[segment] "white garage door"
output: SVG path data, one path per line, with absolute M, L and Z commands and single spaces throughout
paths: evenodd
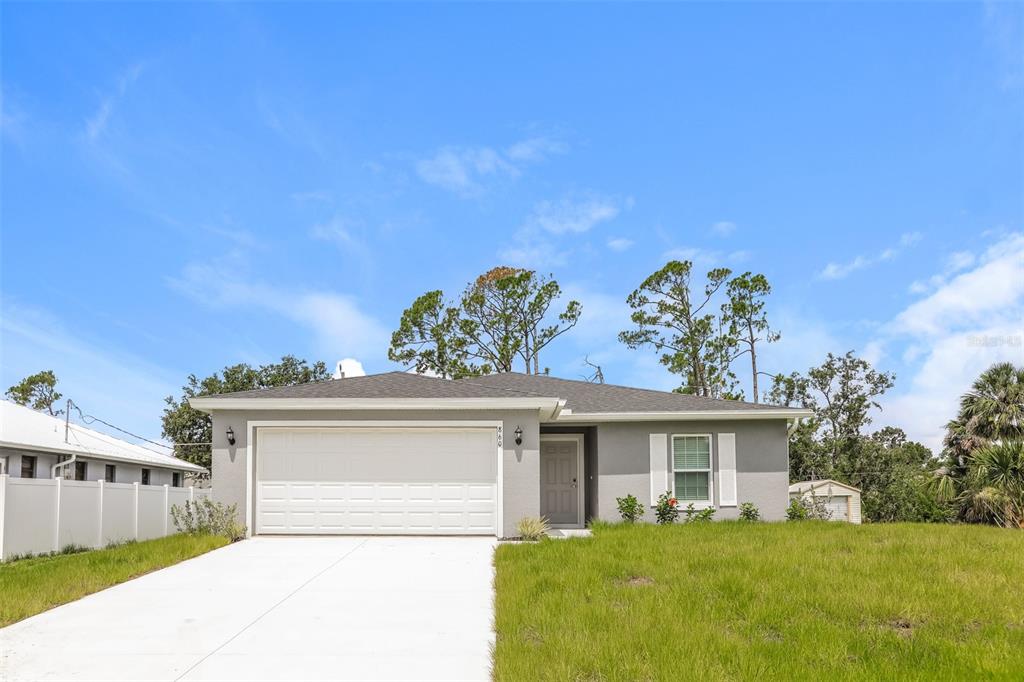
M 837 521 L 848 521 L 848 498 L 845 496 L 833 497 L 827 502 L 827 507 L 831 513 L 830 520 Z
M 496 534 L 497 433 L 495 428 L 259 428 L 256 445 L 256 534 Z

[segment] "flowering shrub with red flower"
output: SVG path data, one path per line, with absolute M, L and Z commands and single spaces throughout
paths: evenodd
M 676 521 L 680 513 L 678 506 L 678 501 L 671 493 L 671 491 L 667 491 L 659 497 L 655 509 L 656 520 L 658 524 L 671 524 Z

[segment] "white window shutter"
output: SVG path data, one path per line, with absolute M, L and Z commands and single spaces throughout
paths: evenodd
M 671 489 L 668 478 L 668 434 L 650 434 L 650 483 L 651 505 L 655 505 L 660 495 Z
M 718 441 L 719 487 L 719 506 L 737 506 L 736 457 L 735 433 L 719 433 L 717 437 Z

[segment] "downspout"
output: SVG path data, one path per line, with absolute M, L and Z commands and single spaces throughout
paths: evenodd
M 787 436 L 791 437 L 800 424 L 800 418 L 798 417 L 791 420 L 788 425 L 787 430 Z
M 72 455 L 70 459 L 59 462 L 51 468 L 51 477 L 56 479 L 57 475 L 57 469 L 61 467 L 65 467 L 74 463 L 77 461 L 77 453 Z

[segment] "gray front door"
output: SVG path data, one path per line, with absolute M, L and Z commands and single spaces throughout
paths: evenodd
M 578 442 L 574 440 L 542 440 L 540 460 L 541 513 L 552 525 L 580 525 L 579 510 L 579 481 Z

